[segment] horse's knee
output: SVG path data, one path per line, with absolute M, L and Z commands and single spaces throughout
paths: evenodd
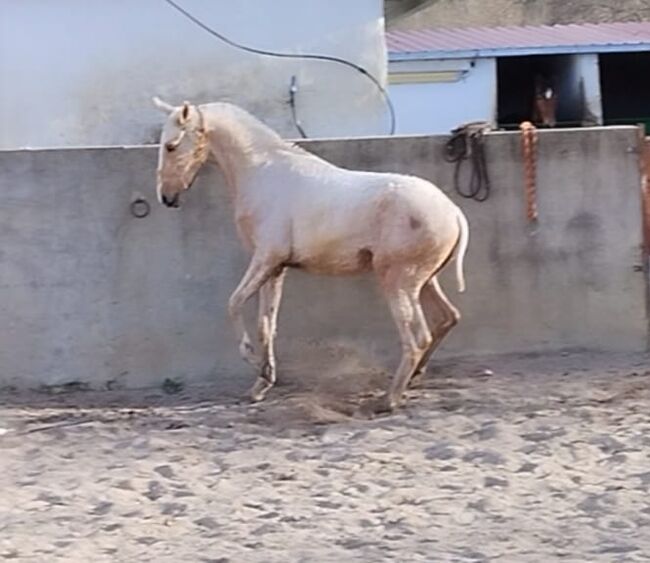
M 412 341 L 404 344 L 406 344 L 403 349 L 404 354 L 417 360 L 420 355 L 430 348 L 433 342 L 434 338 L 429 327 L 424 319 L 419 320 L 416 318 L 414 323 L 412 323 Z
M 458 324 L 461 320 L 462 316 L 459 310 L 455 308 L 451 308 L 448 316 L 446 321 L 446 325 L 447 330 L 450 330 Z

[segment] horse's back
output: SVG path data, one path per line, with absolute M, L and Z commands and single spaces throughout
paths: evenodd
M 301 186 L 294 186 L 294 196 L 290 209 L 291 214 L 293 259 L 301 268 L 317 273 L 356 273 L 371 269 L 377 260 L 391 260 L 395 257 L 414 260 L 423 253 L 431 252 L 457 238 L 457 208 L 439 188 L 422 178 L 397 174 L 330 169 L 326 178 L 311 177 Z

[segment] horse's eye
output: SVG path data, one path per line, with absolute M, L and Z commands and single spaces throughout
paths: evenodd
M 177 144 L 173 142 L 170 141 L 165 144 L 165 147 L 168 152 L 172 152 L 177 149 Z

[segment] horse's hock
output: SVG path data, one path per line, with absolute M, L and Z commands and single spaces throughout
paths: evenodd
M 77 382 L 96 387 L 161 385 L 165 379 L 211 383 L 225 390 L 242 390 L 251 384 L 255 372 L 242 364 L 226 310 L 228 298 L 248 263 L 236 238 L 229 205 L 215 169 L 201 175 L 181 212 L 172 213 L 154 203 L 156 152 L 154 147 L 0 151 L 0 177 L 4 198 L 0 211 L 1 301 L 0 386 L 31 387 Z M 443 285 L 462 312 L 464 318 L 442 347 L 439 355 L 545 351 L 577 348 L 610 351 L 644 351 L 648 340 L 646 276 L 640 267 L 644 264 L 640 157 L 641 139 L 635 127 L 540 131 L 537 149 L 537 224 L 532 228 L 527 219 L 520 133 L 494 133 L 487 136 L 485 148 L 493 190 L 486 202 L 459 199 L 453 191 L 453 166 L 443 160 L 446 136 L 308 141 L 303 146 L 332 162 L 350 168 L 411 173 L 432 180 L 458 202 L 470 220 L 471 235 L 466 267 L 468 290 L 457 296 L 454 281 L 443 275 Z M 291 271 L 280 316 L 278 345 L 279 369 L 341 374 L 392 366 L 399 353 L 396 335 L 385 304 L 370 279 L 310 277 Z M 132 202 L 150 202 L 147 216 L 134 217 Z

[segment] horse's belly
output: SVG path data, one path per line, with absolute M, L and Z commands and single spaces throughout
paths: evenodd
M 302 257 L 298 256 L 289 266 L 303 270 L 310 273 L 325 275 L 351 275 L 363 273 L 372 270 L 373 254 L 370 248 L 363 246 L 354 250 L 327 249 L 323 249 L 319 252 L 312 252 Z

